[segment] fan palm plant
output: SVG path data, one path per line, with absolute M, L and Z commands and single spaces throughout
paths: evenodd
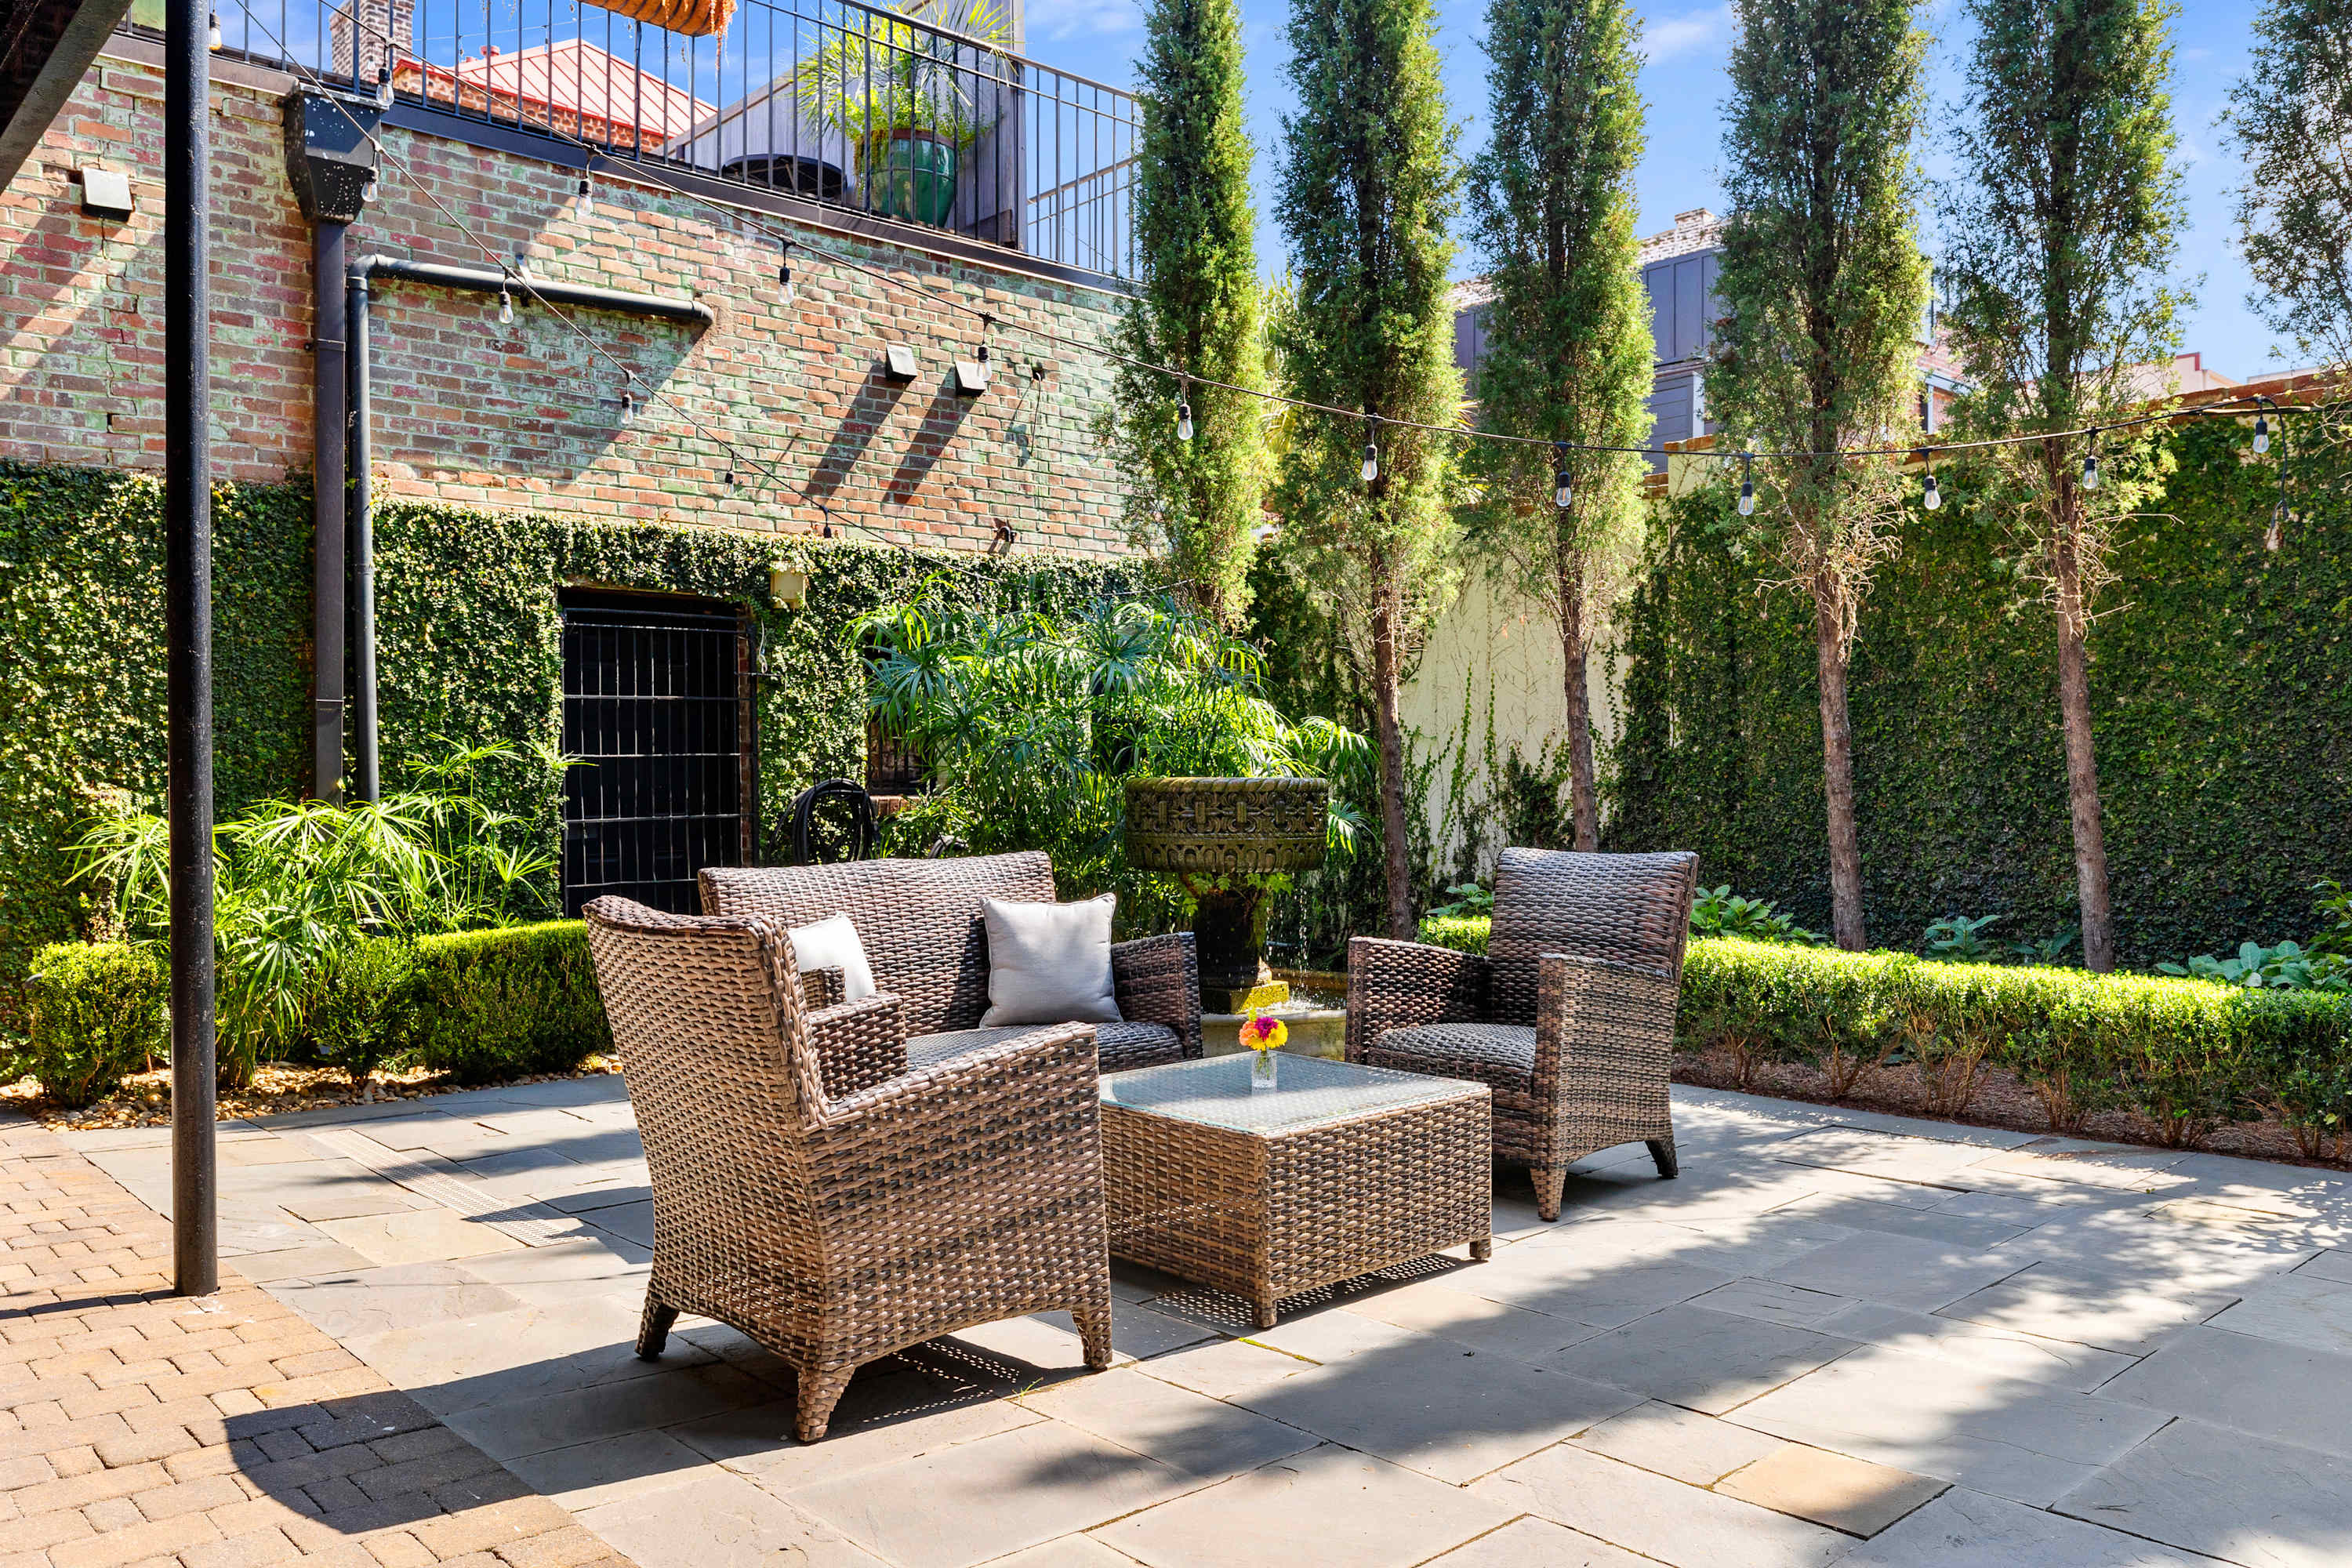
M 954 32 L 939 31 L 893 12 L 858 8 L 845 12 L 842 21 L 824 24 L 818 47 L 803 59 L 793 77 L 795 101 L 811 122 L 839 134 L 856 151 L 870 201 L 889 215 L 938 226 L 953 207 L 960 154 L 995 123 L 998 115 L 990 61 L 1003 58 L 1011 46 L 1008 14 L 993 0 L 977 0 L 940 21 Z

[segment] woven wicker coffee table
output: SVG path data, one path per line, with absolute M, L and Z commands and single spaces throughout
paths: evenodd
M 1491 1092 L 1483 1085 L 1290 1054 L 1279 1057 L 1277 1089 L 1252 1090 L 1248 1052 L 1108 1075 L 1100 1080 L 1101 1127 L 1113 1255 L 1249 1299 L 1259 1328 L 1273 1327 L 1281 1298 L 1467 1243 L 1477 1260 L 1491 1256 Z

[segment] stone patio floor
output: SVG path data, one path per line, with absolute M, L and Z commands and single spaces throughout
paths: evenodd
M 819 1446 L 791 1439 L 790 1371 L 731 1330 L 688 1321 L 658 1364 L 632 1355 L 653 1222 L 644 1166 L 621 1079 L 599 1077 L 295 1116 L 222 1129 L 222 1230 L 233 1266 L 621 1554 L 648 1568 L 772 1563 L 1194 1568 L 1253 1563 L 1465 1568 L 2137 1568 L 2225 1561 L 2253 1568 L 2352 1563 L 2352 1180 L 2262 1163 L 1974 1129 L 1678 1088 L 1682 1179 L 1661 1183 L 1637 1144 L 1579 1166 L 1560 1224 L 1538 1222 L 1522 1175 L 1498 1177 L 1494 1260 L 1444 1258 L 1287 1304 L 1279 1328 L 1250 1332 L 1239 1302 L 1120 1265 L 1115 1369 L 1087 1375 L 1066 1318 L 1014 1320 L 933 1342 L 862 1373 Z M 79 1133 L 66 1140 L 152 1208 L 169 1202 L 168 1151 L 161 1132 Z

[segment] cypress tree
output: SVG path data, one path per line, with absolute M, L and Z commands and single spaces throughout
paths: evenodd
M 1492 261 L 1485 347 L 1474 388 L 1487 428 L 1548 441 L 1625 447 L 1647 441 L 1654 354 L 1649 306 L 1637 269 L 1633 175 L 1644 142 L 1635 23 L 1624 0 L 1492 0 L 1486 16 L 1492 143 L 1473 167 L 1470 200 L 1475 236 Z M 1588 651 L 1619 590 L 1637 529 L 1643 460 L 1629 454 L 1474 442 L 1467 456 L 1481 495 L 1466 517 L 1474 537 L 1526 594 L 1551 609 L 1560 639 L 1575 847 L 1598 848 L 1598 805 L 1587 688 Z M 1566 475 L 1567 505 L 1555 492 Z
M 1711 408 L 1733 443 L 1790 455 L 1887 446 L 1916 427 L 1916 331 L 1927 298 L 1928 270 L 1916 241 L 1915 139 L 1921 114 L 1924 36 L 1913 24 L 1913 0 L 1738 0 L 1740 35 L 1732 53 L 1724 184 L 1730 202 L 1717 289 L 1722 311 L 1706 384 Z M 1834 938 L 1842 948 L 1864 946 L 1861 870 L 1846 685 L 1856 618 L 1874 565 L 1894 552 L 1902 508 L 1900 475 L 1891 462 L 1817 455 L 1759 458 L 1753 471 L 1771 495 L 1755 517 L 1787 573 L 1783 582 L 1809 599 L 1815 628 Z
M 1460 378 L 1452 363 L 1448 226 L 1457 187 L 1428 0 L 1292 0 L 1290 77 L 1300 108 L 1285 121 L 1279 207 L 1293 277 L 1273 325 L 1286 389 L 1315 404 L 1440 426 L 1459 421 Z M 1286 418 L 1276 484 L 1289 544 L 1312 563 L 1319 591 L 1331 596 L 1370 676 L 1376 732 L 1390 931 L 1402 940 L 1414 932 L 1399 689 L 1403 667 L 1439 595 L 1454 533 L 1447 500 L 1455 437 L 1296 409 Z M 1376 477 L 1363 479 L 1369 447 Z
M 2134 367 L 2168 361 L 2179 347 L 2178 316 L 2188 297 L 2166 281 L 2187 218 L 2168 96 L 2170 6 L 2165 0 L 1969 0 L 1978 32 L 1968 72 L 1969 107 L 1955 131 L 1958 165 L 1969 173 L 1947 193 L 1946 226 L 1956 298 L 1947 316 L 1973 390 L 1959 412 L 1969 435 L 2044 434 L 2044 438 L 1990 453 L 1990 502 L 2011 520 L 2026 578 L 2039 582 L 2055 621 L 2061 710 L 2084 957 L 2092 971 L 2113 969 L 2115 944 L 2089 693 L 2089 635 L 2101 589 L 2114 579 L 2108 557 L 2114 533 L 2161 482 L 2154 426 L 2082 437 L 2063 433 L 2113 423 L 2157 392 Z M 2100 485 L 2087 484 L 2086 459 L 2096 456 Z
M 1243 121 L 1241 33 L 1234 0 L 1152 0 L 1141 63 L 1134 211 L 1142 289 L 1129 303 L 1115 337 L 1120 353 L 1205 379 L 1190 384 L 1122 366 L 1105 429 L 1121 468 L 1138 480 L 1130 492 L 1130 524 L 1137 536 L 1163 543 L 1173 575 L 1221 619 L 1231 621 L 1247 605 L 1245 581 L 1265 486 L 1266 405 L 1258 398 L 1205 384 L 1263 388 L 1266 367 L 1250 182 L 1253 150 Z M 1189 405 L 1193 438 L 1179 437 L 1180 409 Z

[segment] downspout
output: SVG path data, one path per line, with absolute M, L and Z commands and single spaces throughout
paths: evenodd
M 283 100 L 285 154 L 289 179 L 303 217 L 313 226 L 314 581 L 311 798 L 338 803 L 343 795 L 346 668 L 348 366 L 344 283 L 347 226 L 360 218 L 375 190 L 377 153 L 373 138 L 383 110 L 373 100 L 298 88 Z
M 370 467 L 371 379 L 369 373 L 370 290 L 365 263 L 348 271 L 346 313 L 350 346 L 347 362 L 350 450 L 349 524 L 351 568 L 354 793 L 359 801 L 380 801 L 376 663 Z
M 312 799 L 340 803 L 344 766 L 346 533 L 345 458 L 347 374 L 345 290 L 340 285 L 344 269 L 346 223 L 321 218 L 314 224 L 314 601 L 312 751 Z
M 366 802 L 380 799 L 379 734 L 371 489 L 372 457 L 372 386 L 370 309 L 373 281 L 377 278 L 488 294 L 510 292 L 520 306 L 535 298 L 555 305 L 571 305 L 668 321 L 699 329 L 715 323 L 715 311 L 697 300 L 683 300 L 532 278 L 526 287 L 518 275 L 500 270 L 457 267 L 372 254 L 349 266 L 345 310 L 350 341 L 348 362 L 352 647 L 352 651 L 355 795 Z

